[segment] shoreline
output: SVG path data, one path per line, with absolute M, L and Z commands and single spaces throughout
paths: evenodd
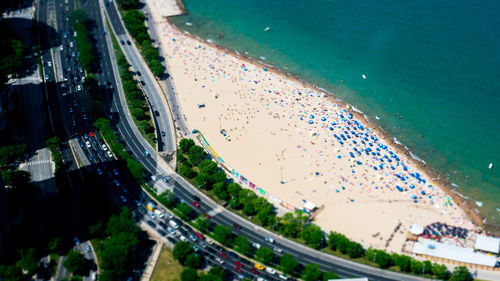
M 310 88 L 326 94 L 327 100 L 333 104 L 338 104 L 354 115 L 357 120 L 364 120 L 365 124 L 374 132 L 383 136 L 383 139 L 388 142 L 396 153 L 406 156 L 410 163 L 422 170 L 427 178 L 433 181 L 447 196 L 451 197 L 458 207 L 463 210 L 469 220 L 470 220 L 477 226 L 488 232 L 496 235 L 500 235 L 500 229 L 489 229 L 488 225 L 484 223 L 484 217 L 475 206 L 475 202 L 460 195 L 452 185 L 452 183 L 442 176 L 444 173 L 437 170 L 426 163 L 418 160 L 412 156 L 413 152 L 408 149 L 404 144 L 395 141 L 394 137 L 382 128 L 376 125 L 364 115 L 365 114 L 352 105 L 344 101 L 325 89 L 321 88 L 302 79 L 297 75 L 286 71 L 266 62 L 251 57 L 234 50 L 223 47 L 210 40 L 204 39 L 193 34 L 172 23 L 167 17 L 166 21 L 177 31 L 197 41 L 208 45 L 224 53 L 235 57 L 243 61 L 256 65 L 282 77 L 299 83 L 305 88 Z

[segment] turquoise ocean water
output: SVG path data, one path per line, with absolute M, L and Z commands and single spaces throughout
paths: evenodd
M 183 0 L 189 14 L 171 19 L 174 24 L 204 39 L 210 39 L 222 46 L 256 58 L 265 57 L 265 62 L 297 75 L 306 81 L 325 89 L 361 110 L 375 123 L 394 136 L 417 156 L 449 178 L 459 192 L 484 205 L 480 208 L 490 223 L 500 224 L 500 16 L 500 1 L 430 0 L 402 1 L 391 0 L 337 1 L 318 0 L 310 1 L 277 0 L 269 1 L 243 0 Z M 494 163 L 494 169 L 488 169 L 489 163 Z

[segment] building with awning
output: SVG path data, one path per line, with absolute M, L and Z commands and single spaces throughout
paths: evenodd
M 455 246 L 433 241 L 433 240 L 424 239 L 419 242 L 415 242 L 413 250 L 414 254 L 422 256 L 426 258 L 433 257 L 439 259 L 445 260 L 445 262 L 450 262 L 464 266 L 471 265 L 476 265 L 488 267 L 495 267 L 497 263 L 496 257 L 494 256 L 476 252 L 471 248 L 466 248 Z
M 500 239 L 495 237 L 491 237 L 483 235 L 478 235 L 475 244 L 475 249 L 478 250 L 494 253 L 498 254 L 500 251 Z

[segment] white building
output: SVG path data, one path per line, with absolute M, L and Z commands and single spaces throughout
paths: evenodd
M 498 238 L 485 236 L 483 235 L 478 235 L 475 244 L 475 249 L 498 254 L 500 251 L 500 239 Z

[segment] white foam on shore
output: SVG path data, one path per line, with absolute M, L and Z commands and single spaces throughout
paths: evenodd
M 500 212 L 500 208 L 496 208 L 496 211 Z
M 402 145 L 402 143 L 398 141 L 396 137 L 393 138 L 393 139 L 396 144 L 401 145 Z
M 458 185 L 454 183 L 452 183 L 450 184 L 454 187 L 458 187 Z
M 380 120 L 380 117 L 376 116 L 374 117 L 378 120 Z
M 352 110 L 359 113 L 364 113 L 362 111 L 357 108 L 353 106 L 351 106 Z
M 426 162 L 422 159 L 420 158 L 410 151 L 410 155 L 413 159 L 423 163 L 426 164 Z
M 469 199 L 469 197 L 464 195 L 460 193 L 454 189 L 452 189 L 452 192 L 456 194 L 465 199 Z
M 189 22 L 184 23 L 188 26 L 192 26 L 192 24 L 193 23 Z
M 483 206 L 483 202 L 479 201 L 474 202 L 480 207 L 482 207 Z
M 208 38 L 207 37 L 206 42 L 211 43 L 215 42 L 211 39 L 209 38 Z

